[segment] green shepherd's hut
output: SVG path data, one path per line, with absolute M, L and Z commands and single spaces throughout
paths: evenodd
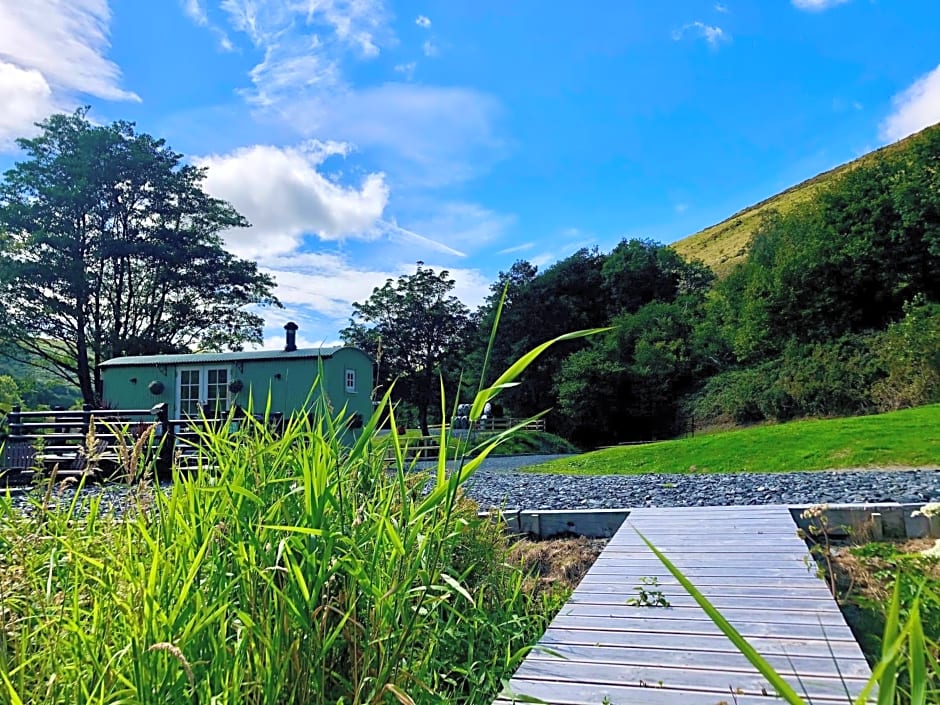
M 132 356 L 113 358 L 100 364 L 103 403 L 106 408 L 121 409 L 150 408 L 161 403 L 167 403 L 170 419 L 197 417 L 203 412 L 220 416 L 236 405 L 250 413 L 263 414 L 270 395 L 270 413 L 281 412 L 286 417 L 301 411 L 307 411 L 312 400 L 311 391 L 318 375 L 322 374 L 320 389 L 326 393 L 331 407 L 338 414 L 345 409 L 344 416 L 360 422 L 372 414 L 373 361 L 364 351 L 354 347 L 296 348 L 297 324 L 285 324 L 286 344 L 283 350 Z

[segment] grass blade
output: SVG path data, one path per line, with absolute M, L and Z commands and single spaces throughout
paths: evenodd
M 560 342 L 578 339 L 610 330 L 609 328 L 594 328 L 565 334 L 545 342 L 534 348 L 514 362 L 490 387 L 480 390 L 474 400 L 470 414 L 470 419 L 476 422 L 481 416 L 485 406 L 498 392 L 508 384 L 514 382 L 525 369 L 547 349 L 553 345 Z
M 773 668 L 744 638 L 666 556 L 653 545 L 642 533 L 635 529 L 638 535 L 669 571 L 691 595 L 707 614 L 709 618 L 761 674 L 781 697 L 790 705 L 806 705 L 806 703 Z

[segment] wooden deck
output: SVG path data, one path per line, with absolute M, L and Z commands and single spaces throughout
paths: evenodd
M 773 689 L 734 647 L 638 537 L 635 527 L 663 551 L 800 694 L 808 695 L 813 703 L 846 703 L 860 692 L 871 672 L 825 583 L 819 579 L 788 510 L 785 506 L 634 509 L 527 659 L 523 662 L 497 703 L 503 705 L 534 697 L 553 705 L 761 705 L 783 701 L 774 697 Z M 660 591 L 670 607 L 628 606 L 643 578 L 657 578 L 658 585 L 645 587 L 650 592 Z

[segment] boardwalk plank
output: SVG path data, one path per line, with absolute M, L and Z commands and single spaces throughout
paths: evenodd
M 676 616 L 615 619 L 604 616 L 588 616 L 559 613 L 551 625 L 562 628 L 592 631 L 600 630 L 630 632 L 650 630 L 660 634 L 665 638 L 670 635 L 721 634 L 720 630 L 705 616 L 690 611 L 686 618 Z M 764 620 L 759 617 L 728 619 L 742 634 L 746 631 L 753 635 L 778 636 L 782 626 L 788 627 L 786 637 L 810 638 L 822 640 L 843 640 L 854 643 L 854 638 L 848 626 L 835 624 L 823 625 L 811 622 L 796 622 L 768 615 Z
M 542 699 L 554 705 L 598 705 L 606 698 L 620 705 L 715 705 L 722 702 L 744 705 L 767 704 L 769 686 L 649 550 L 637 532 L 649 538 L 696 584 L 760 653 L 764 654 L 800 693 L 804 687 L 814 703 L 845 703 L 846 687 L 854 698 L 871 675 L 867 663 L 824 583 L 819 578 L 786 506 L 634 510 L 513 678 L 499 703 L 509 705 L 510 691 Z M 627 605 L 641 585 L 649 592 L 660 592 L 671 604 L 666 608 Z M 643 579 L 657 578 L 657 585 L 643 585 Z
M 647 685 L 666 689 L 695 690 L 704 690 L 721 693 L 731 690 L 738 694 L 761 695 L 773 692 L 772 685 L 755 670 L 748 672 L 694 668 L 690 666 L 678 667 L 634 666 L 623 664 L 608 664 L 582 661 L 566 663 L 565 669 L 559 671 L 557 662 L 531 658 L 517 670 L 516 677 L 525 680 L 534 680 L 628 686 Z M 867 677 L 844 678 L 834 677 L 801 675 L 797 677 L 793 675 L 786 677 L 788 684 L 801 695 L 813 698 L 841 698 L 846 701 L 846 688 L 860 690 L 867 681 Z
M 670 650 L 658 648 L 622 647 L 570 644 L 552 644 L 549 651 L 533 650 L 528 659 L 556 660 L 560 657 L 572 661 L 584 661 L 596 663 L 623 664 L 638 666 L 690 667 L 704 669 L 752 672 L 754 669 L 744 656 L 736 652 L 684 650 Z M 782 674 L 818 675 L 823 676 L 831 674 L 831 658 L 828 654 L 824 657 L 770 654 L 766 657 L 771 666 Z M 847 677 L 867 679 L 869 673 L 868 663 L 862 658 L 846 657 L 839 658 L 840 671 Z

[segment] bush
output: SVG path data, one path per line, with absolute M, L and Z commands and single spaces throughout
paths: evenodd
M 768 420 L 783 421 L 806 416 L 823 417 L 873 413 L 876 409 L 871 389 L 882 374 L 874 354 L 869 350 L 870 339 L 862 337 L 847 337 L 836 341 L 804 345 L 791 343 L 778 359 L 743 369 L 727 371 L 710 378 L 700 392 L 686 402 L 687 413 L 693 414 L 697 426 L 712 426 L 730 423 L 743 424 Z
M 877 338 L 874 347 L 879 362 L 887 375 L 873 386 L 872 395 L 879 408 L 884 411 L 932 403 L 940 401 L 940 304 L 929 304 L 920 297 L 904 306 L 905 317 L 891 326 Z

